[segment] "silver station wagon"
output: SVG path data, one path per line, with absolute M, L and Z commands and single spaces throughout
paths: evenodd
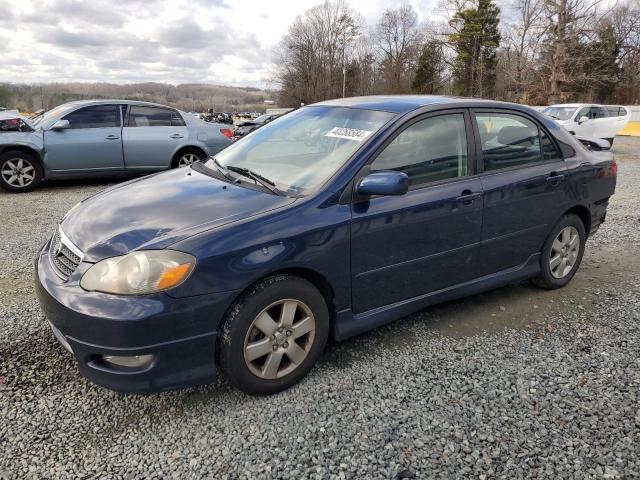
M 27 118 L 14 111 L 0 111 L 0 186 L 11 192 L 21 192 L 33 190 L 45 179 L 113 175 L 125 173 L 144 173 L 189 165 L 217 153 L 232 142 L 233 132 L 228 125 L 209 123 L 171 107 L 147 102 L 116 100 L 93 100 L 72 102 L 61 105 L 35 118 Z

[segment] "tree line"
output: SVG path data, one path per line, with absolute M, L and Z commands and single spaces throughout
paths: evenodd
M 0 107 L 11 107 L 26 112 L 33 112 L 42 108 L 47 110 L 68 101 L 101 98 L 115 98 L 129 100 L 141 100 L 165 104 L 182 110 L 201 112 L 211 109 L 218 111 L 239 112 L 264 112 L 265 108 L 264 101 L 274 98 L 274 92 L 248 87 L 234 87 L 200 84 L 187 84 L 177 85 L 149 82 L 133 84 L 85 83 L 15 84 L 0 84 Z
M 397 93 L 443 94 L 488 98 L 537 105 L 577 101 L 622 104 L 640 104 L 640 4 L 635 0 L 622 0 L 614 5 L 604 0 L 472 0 L 443 0 L 431 20 L 419 21 L 417 13 L 409 4 L 384 11 L 374 24 L 367 24 L 361 15 L 344 0 L 327 0 L 297 17 L 277 47 L 277 67 L 275 78 L 280 87 L 280 105 L 294 106 L 344 96 Z

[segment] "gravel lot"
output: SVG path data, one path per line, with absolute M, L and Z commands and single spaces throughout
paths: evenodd
M 281 394 L 265 398 L 250 398 L 222 384 L 147 396 L 125 396 L 96 387 L 80 377 L 71 357 L 54 341 L 34 298 L 31 261 L 66 210 L 83 198 L 104 188 L 107 182 L 54 183 L 24 196 L 0 193 L 1 230 L 0 259 L 0 479 L 47 478 L 359 478 L 632 478 L 640 476 L 640 147 L 640 139 L 619 137 L 614 145 L 620 166 L 618 188 L 602 230 L 589 241 L 582 268 L 572 283 L 561 291 L 546 292 L 523 283 L 436 307 L 343 343 L 330 345 L 318 367 L 301 384 Z

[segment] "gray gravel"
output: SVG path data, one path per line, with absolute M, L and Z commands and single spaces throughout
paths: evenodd
M 330 345 L 318 367 L 301 384 L 281 394 L 265 398 L 251 398 L 220 384 L 148 396 L 124 396 L 94 386 L 79 376 L 70 356 L 53 340 L 33 295 L 31 260 L 65 211 L 79 200 L 106 187 L 106 183 L 57 183 L 27 195 L 0 194 L 2 219 L 0 255 L 0 478 L 294 478 L 577 478 L 631 478 L 640 476 L 640 263 L 640 139 L 617 138 L 615 147 L 620 159 L 619 188 L 602 231 L 590 240 L 581 271 L 568 288 L 550 293 L 521 284 L 430 309 L 347 342 Z

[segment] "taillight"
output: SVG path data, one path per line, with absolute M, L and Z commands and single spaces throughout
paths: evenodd
M 614 160 L 613 159 L 611 166 L 611 175 L 615 177 L 616 175 L 617 177 L 618 166 L 616 161 Z
M 221 128 L 220 131 L 221 133 L 230 139 L 233 139 L 233 131 L 230 129 L 225 128 Z

